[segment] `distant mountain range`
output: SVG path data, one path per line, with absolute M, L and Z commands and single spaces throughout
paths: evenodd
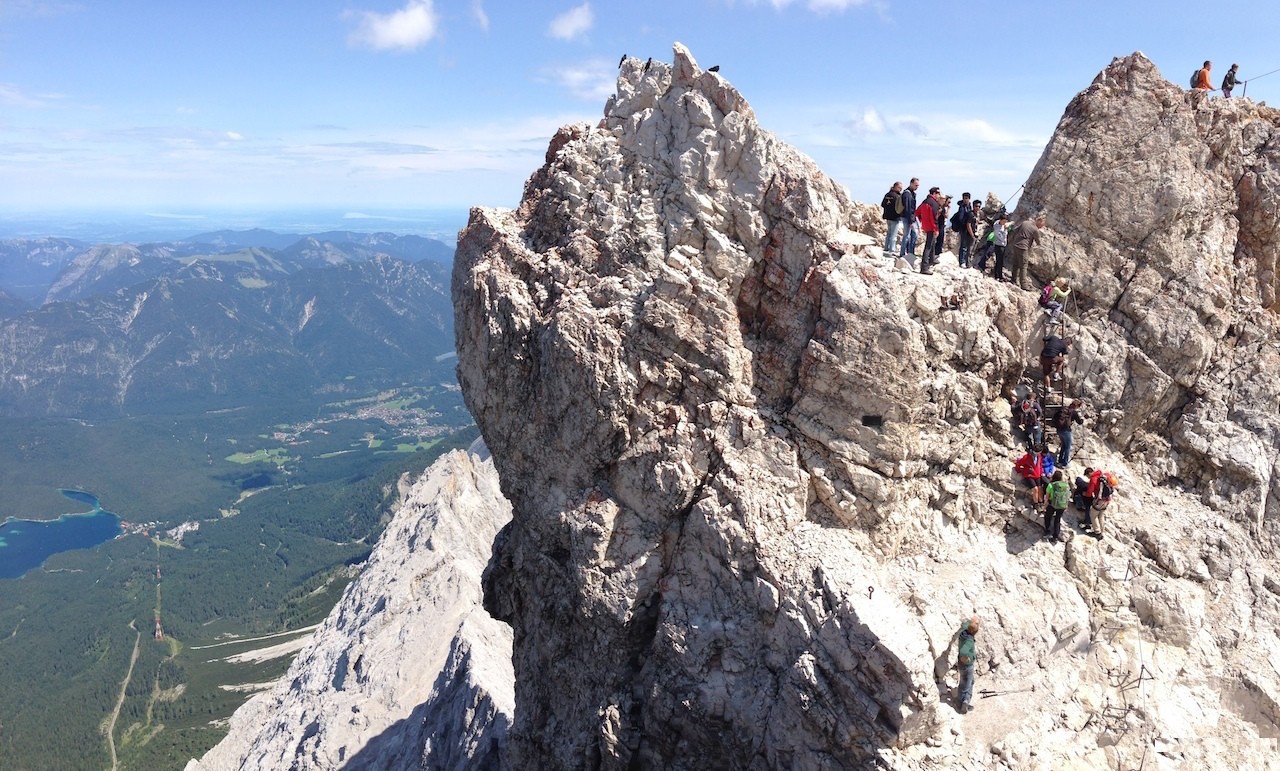
M 18 308 L 113 293 L 142 281 L 177 273 L 185 266 L 199 260 L 228 263 L 233 274 L 239 271 L 284 275 L 308 268 L 364 261 L 381 254 L 413 262 L 425 260 L 447 263 L 452 261 L 453 248 L 440 241 L 419 236 L 338 231 L 301 235 L 257 229 L 241 231 L 224 230 L 199 234 L 180 240 L 141 244 L 93 244 L 61 237 L 0 239 L 0 315 L 12 315 Z M 18 301 L 16 305 L 4 302 L 5 297 Z
M 284 250 L 234 244 L 240 251 L 188 257 L 181 245 L 105 246 L 88 248 L 72 258 L 46 291 L 52 302 L 0 321 L 0 414 L 89 416 L 222 407 L 277 399 L 304 400 L 322 393 L 342 392 L 353 379 L 362 386 L 452 379 L 452 363 L 433 360 L 454 349 L 448 263 L 429 259 L 413 262 L 390 256 L 380 247 L 399 243 L 413 254 L 422 254 L 422 239 L 385 236 L 378 246 L 309 237 Z

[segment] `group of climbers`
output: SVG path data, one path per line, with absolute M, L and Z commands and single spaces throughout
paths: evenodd
M 1212 61 L 1205 60 L 1202 67 L 1194 72 L 1191 79 L 1191 90 L 1207 93 L 1216 89 L 1212 84 L 1211 75 Z M 1221 82 L 1220 88 L 1225 98 L 1230 98 L 1233 90 L 1237 84 L 1248 82 L 1238 77 L 1238 64 L 1233 63 Z
M 948 228 L 957 234 L 957 262 L 960 267 L 972 267 L 987 275 L 991 257 L 995 257 L 989 274 L 998 281 L 1008 280 L 1023 289 L 1030 289 L 1027 271 L 1027 253 L 1041 242 L 1040 231 L 1046 221 L 1041 213 L 1030 217 L 1014 226 L 1008 213 L 1002 206 L 992 211 L 984 211 L 983 203 L 973 200 L 969 192 L 963 193 L 953 214 L 951 208 L 952 197 L 942 193 L 939 187 L 931 187 L 923 200 L 917 203 L 918 178 L 913 177 L 907 186 L 895 181 L 882 199 L 882 218 L 888 226 L 883 253 L 906 261 L 915 268 L 918 234 L 924 234 L 924 244 L 918 267 L 920 273 L 929 275 L 944 250 L 944 242 Z M 1012 272 L 1011 278 L 1005 279 L 1006 256 Z

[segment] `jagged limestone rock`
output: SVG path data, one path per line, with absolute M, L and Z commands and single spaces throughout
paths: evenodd
M 1032 375 L 1046 323 L 1032 296 L 945 263 L 931 277 L 894 270 L 873 246 L 850 236 L 866 215 L 808 159 L 760 128 L 743 96 L 677 45 L 673 65 L 625 60 L 602 122 L 560 130 L 515 212 L 476 208 L 460 238 L 453 281 L 461 384 L 515 508 L 485 576 L 485 606 L 515 629 L 516 716 L 508 758 L 515 767 L 865 768 L 875 760 L 895 768 L 1056 768 L 1136 765 L 1258 768 L 1259 737 L 1274 736 L 1280 612 L 1274 542 L 1275 386 L 1274 323 L 1264 290 L 1275 249 L 1255 233 L 1248 259 L 1231 260 L 1233 231 L 1207 203 L 1225 200 L 1212 173 L 1183 164 L 1167 179 L 1158 155 L 1126 166 L 1099 150 L 1119 102 L 1152 100 L 1131 110 L 1231 137 L 1231 120 L 1275 121 L 1270 110 L 1199 104 L 1130 56 L 1074 102 L 1027 187 L 1026 203 L 1050 210 L 1050 231 L 1031 263 L 1039 276 L 1068 275 L 1082 287 L 1066 329 L 1077 342 L 1066 380 L 1091 402 L 1090 423 L 1077 431 L 1077 465 L 1103 465 L 1122 477 L 1122 496 L 1108 514 L 1105 540 L 1074 536 L 1068 514 L 1065 546 L 1045 543 L 1010 468 L 1016 448 L 1006 396 Z M 965 617 L 980 616 L 978 686 L 997 693 L 963 717 L 951 707 L 955 632 Z M 1099 216 L 1077 189 L 1121 170 L 1151 206 Z M 1204 217 L 1164 237 L 1159 216 L 1182 213 L 1174 188 L 1205 202 Z M 1189 239 L 1211 254 L 1201 270 L 1172 247 Z M 1205 383 L 1226 375 L 1235 386 L 1233 401 Z M 962 309 L 940 310 L 941 296 L 962 293 Z M 1254 302 L 1238 303 L 1219 287 L 1253 292 Z M 1249 194 L 1265 201 L 1267 171 Z M 1199 110 L 1240 111 L 1214 121 Z M 1117 67 L 1138 73 L 1127 86 Z
M 482 445 L 470 452 L 453 451 L 443 456 L 413 485 L 362 571 L 275 688 L 254 697 L 233 714 L 229 735 L 198 761 L 190 761 L 186 771 L 230 771 L 234 769 L 501 769 L 513 706 L 510 628 L 491 619 L 481 608 L 480 579 L 496 532 L 510 518 L 510 507 L 500 494 L 495 470 Z

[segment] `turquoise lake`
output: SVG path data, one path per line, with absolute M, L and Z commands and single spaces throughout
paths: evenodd
M 43 564 L 53 554 L 78 549 L 90 548 L 113 538 L 121 532 L 120 517 L 113 513 L 102 509 L 97 498 L 86 492 L 68 489 L 59 489 L 61 494 L 72 500 L 92 507 L 89 512 L 64 515 L 55 520 L 43 521 L 10 518 L 0 525 L 0 579 L 20 577 Z

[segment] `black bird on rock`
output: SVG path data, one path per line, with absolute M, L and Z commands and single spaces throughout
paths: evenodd
M 620 59 L 618 63 L 618 68 L 620 68 L 627 58 L 627 55 L 624 53 Z
M 710 72 L 714 72 L 718 73 L 720 69 L 720 65 L 715 65 L 707 69 Z
M 647 74 L 653 60 L 651 56 L 646 62 L 642 74 Z

